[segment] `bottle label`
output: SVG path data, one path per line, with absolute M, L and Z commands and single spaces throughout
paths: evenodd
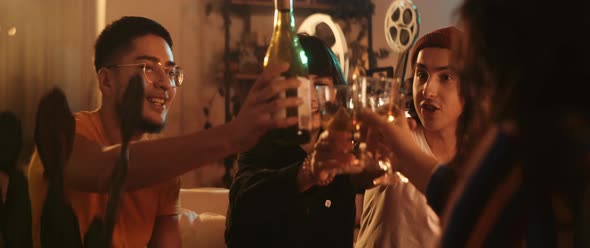
M 296 77 L 301 83 L 298 89 L 298 96 L 303 100 L 303 104 L 299 105 L 298 109 L 299 129 L 308 130 L 312 130 L 312 110 L 311 103 L 312 99 L 311 92 L 311 82 L 309 78 L 303 77 Z
M 287 112 L 285 108 L 283 108 L 271 114 L 272 119 L 276 120 L 281 119 L 283 119 L 287 118 Z M 271 82 L 271 84 L 277 84 L 286 79 L 282 76 L 274 78 Z M 278 98 L 282 99 L 286 98 L 286 93 L 285 91 L 281 91 L 277 97 Z
M 308 78 L 304 77 L 296 77 L 301 83 L 297 90 L 297 97 L 301 98 L 303 102 L 297 109 L 298 125 L 299 129 L 310 130 L 312 129 L 312 125 L 311 88 L 311 82 Z M 272 114 L 272 119 L 284 119 L 288 117 L 287 110 L 288 109 L 284 108 L 279 110 Z M 285 77 L 280 76 L 273 79 L 271 83 L 280 83 L 280 81 L 285 80 Z M 281 98 L 286 98 L 286 92 L 283 91 L 276 97 Z

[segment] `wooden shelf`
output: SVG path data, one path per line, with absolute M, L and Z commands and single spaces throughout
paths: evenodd
M 237 6 L 250 6 L 255 7 L 274 8 L 274 1 L 270 0 L 265 1 L 259 0 L 231 0 L 231 4 Z M 293 3 L 293 8 L 299 9 L 312 10 L 321 10 L 326 11 L 334 7 L 327 4 L 311 3 L 304 1 L 299 1 L 295 0 Z

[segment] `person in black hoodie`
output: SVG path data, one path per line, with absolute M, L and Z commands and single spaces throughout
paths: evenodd
M 320 181 L 318 171 L 311 172 L 312 163 L 325 156 L 330 147 L 322 147 L 321 142 L 313 149 L 320 133 L 320 119 L 317 102 L 312 100 L 312 108 L 314 112 L 314 126 L 311 143 L 300 146 L 287 146 L 274 143 L 268 136 L 264 138 L 252 149 L 239 155 L 238 162 L 238 171 L 230 190 L 230 202 L 228 212 L 225 237 L 227 246 L 231 248 L 236 247 L 352 247 L 355 215 L 355 199 L 356 187 L 349 175 L 340 175 Z M 318 38 L 299 33 L 299 39 L 303 48 L 307 54 L 311 84 L 332 86 L 346 84 L 338 62 L 334 54 L 326 44 Z M 332 149 L 331 155 L 343 166 L 352 161 L 351 154 L 340 154 L 335 156 Z M 317 154 L 324 151 L 323 155 Z

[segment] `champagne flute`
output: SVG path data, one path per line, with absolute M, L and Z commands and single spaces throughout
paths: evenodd
M 353 87 L 357 88 L 357 109 L 364 108 L 376 113 L 391 122 L 394 120 L 395 113 L 402 111 L 405 105 L 405 93 L 402 89 L 400 81 L 393 78 L 385 77 L 370 77 L 360 76 L 353 83 Z M 369 144 L 363 151 L 364 165 L 368 171 L 379 171 L 387 173 L 392 173 L 391 154 L 381 149 L 369 139 L 376 137 L 366 137 L 364 134 L 359 142 Z

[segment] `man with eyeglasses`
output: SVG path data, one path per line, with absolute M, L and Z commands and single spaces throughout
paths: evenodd
M 95 45 L 95 66 L 102 96 L 102 106 L 97 110 L 89 112 L 83 111 L 75 114 L 76 132 L 71 156 L 63 171 L 65 197 L 78 219 L 81 235 L 85 234 L 93 219 L 104 215 L 111 173 L 120 152 L 121 135 L 118 114 L 124 92 L 131 78 L 139 74 L 144 80 L 144 96 L 141 126 L 134 133 L 129 149 L 128 173 L 113 235 L 112 247 L 181 247 L 177 216 L 179 191 L 179 176 L 186 172 L 224 157 L 251 148 L 265 132 L 272 128 L 285 127 L 296 124 L 295 118 L 273 120 L 270 114 L 282 108 L 300 105 L 301 98 L 271 99 L 286 88 L 294 88 L 300 86 L 297 80 L 287 80 L 283 83 L 270 85 L 270 80 L 287 69 L 288 65 L 278 65 L 264 72 L 253 86 L 239 114 L 232 122 L 206 130 L 182 136 L 150 141 L 145 134 L 160 131 L 164 126 L 168 112 L 177 91 L 182 84 L 184 75 L 182 69 L 175 64 L 172 52 L 172 40 L 167 30 L 155 21 L 141 17 L 123 17 L 106 27 L 99 36 Z M 40 247 L 40 218 L 47 191 L 47 184 L 39 156 L 34 154 L 29 171 L 29 181 L 32 210 L 34 247 Z

